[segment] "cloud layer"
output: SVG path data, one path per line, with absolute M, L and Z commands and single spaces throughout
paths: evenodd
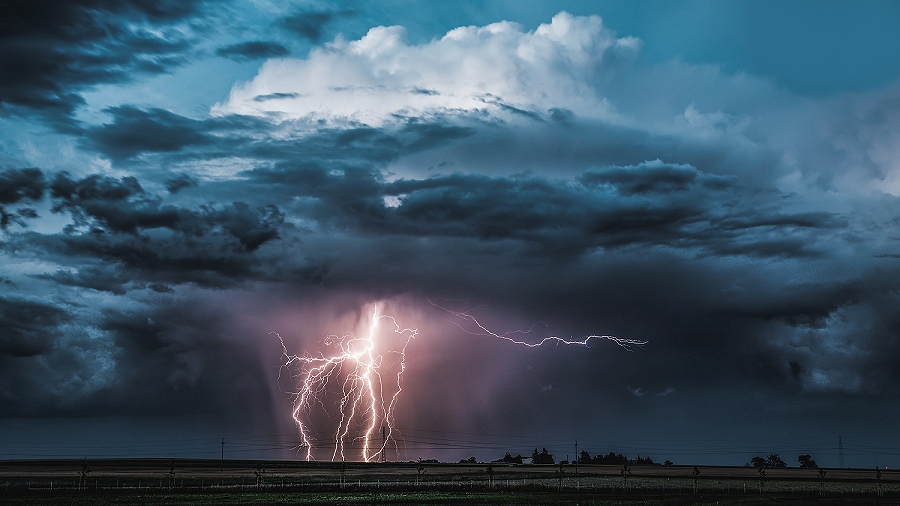
M 477 119 L 520 117 L 541 120 L 552 117 L 556 109 L 575 110 L 594 117 L 608 114 L 599 85 L 612 79 L 632 62 L 640 48 L 640 40 L 627 37 L 621 38 L 603 25 L 599 16 L 577 18 L 561 12 L 549 22 L 528 33 L 515 23 L 503 22 L 481 27 L 461 27 L 428 44 L 411 45 L 406 42 L 405 28 L 398 26 L 373 28 L 359 41 L 338 40 L 313 52 L 304 60 L 281 60 L 266 62 L 254 80 L 233 89 L 228 102 L 214 107 L 214 114 L 275 114 L 280 118 L 301 118 L 334 122 L 358 122 L 377 127 L 404 117 L 430 117 L 438 115 L 467 115 Z M 279 94 L 269 100 L 257 100 Z
M 2 15 L 4 28 L 0 37 L 4 49 L 0 63 L 5 70 L 0 81 L 0 96 L 4 114 L 38 114 L 61 128 L 71 128 L 73 111 L 86 102 L 80 92 L 98 84 L 128 81 L 140 75 L 161 73 L 185 63 L 185 54 L 192 42 L 179 27 L 198 14 L 204 2 L 200 1 L 150 3 L 138 1 L 69 0 L 61 2 L 11 2 L 4 5 Z
M 280 350 L 268 332 L 284 334 L 294 352 L 318 353 L 325 335 L 347 331 L 372 302 L 383 301 L 420 329 L 410 361 L 408 399 L 397 411 L 404 425 L 452 432 L 504 430 L 541 434 L 551 423 L 568 437 L 605 422 L 621 438 L 640 420 L 652 434 L 690 434 L 697 419 L 755 434 L 767 432 L 747 412 L 768 412 L 774 426 L 803 435 L 796 420 L 816 420 L 807 433 L 831 437 L 830 404 L 839 404 L 855 414 L 835 417 L 836 425 L 885 416 L 883 405 L 896 403 L 899 358 L 896 163 L 899 88 L 816 99 L 794 96 L 760 77 L 724 73 L 716 67 L 641 61 L 642 41 L 617 34 L 598 17 L 560 14 L 531 30 L 511 22 L 459 27 L 427 42 L 409 42 L 401 26 L 374 27 L 356 41 L 340 36 L 295 59 L 286 41 L 250 34 L 246 40 L 216 40 L 203 57 L 231 66 L 264 60 L 253 79 L 237 83 L 207 111 L 190 113 L 136 97 L 112 104 L 87 104 L 86 91 L 171 70 L 201 56 L 196 32 L 182 27 L 204 17 L 205 3 L 159 7 L 73 3 L 47 19 L 26 8 L 19 17 L 28 30 L 8 31 L 7 40 L 34 51 L 6 56 L 26 71 L 0 79 L 0 104 L 8 126 L 27 118 L 56 132 L 35 156 L 30 137 L 9 137 L 0 180 L 0 405 L 5 417 L 198 415 L 250 421 L 254 431 L 290 431 L 289 400 L 276 376 Z M 429 300 L 475 313 L 499 332 L 527 328 L 541 321 L 557 335 L 609 334 L 651 342 L 633 353 L 601 346 L 578 350 L 518 350 L 460 332 Z M 356 10 L 282 12 L 267 25 L 316 44 L 326 35 L 315 27 L 354 17 Z M 69 172 L 33 163 L 48 156 L 67 160 Z M 33 61 L 56 61 L 39 79 Z M 575 413 L 560 427 L 557 413 Z

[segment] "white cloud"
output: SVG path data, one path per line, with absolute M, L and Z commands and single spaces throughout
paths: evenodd
M 831 111 L 823 132 L 832 149 L 826 153 L 836 159 L 833 187 L 843 189 L 847 187 L 860 187 L 869 192 L 881 192 L 900 197 L 900 110 L 900 86 L 895 86 L 883 92 L 861 97 L 851 97 L 840 103 Z
M 873 193 L 900 195 L 900 169 L 897 163 L 898 87 L 857 96 L 799 97 L 779 87 L 770 79 L 741 72 L 727 73 L 715 65 L 693 65 L 676 60 L 662 63 L 636 62 L 643 42 L 633 37 L 620 37 L 597 16 L 579 17 L 563 12 L 531 32 L 512 22 L 454 28 L 442 37 L 423 44 L 409 44 L 403 26 L 375 27 L 357 41 L 339 38 L 310 52 L 306 58 L 273 59 L 264 63 L 254 79 L 234 85 L 227 100 L 212 107 L 212 115 L 243 114 L 286 121 L 284 135 L 300 135 L 323 128 L 362 125 L 381 127 L 412 118 L 427 121 L 438 116 L 478 128 L 478 134 L 408 153 L 390 162 L 387 170 L 399 177 L 428 177 L 438 171 L 466 171 L 506 175 L 532 171 L 570 177 L 590 167 L 635 164 L 656 158 L 695 166 L 707 173 L 736 175 L 742 184 L 804 194 L 807 207 L 852 213 L 854 202 L 836 202 L 835 194 L 866 198 Z
M 485 114 L 511 119 L 536 114 L 547 116 L 550 108 L 564 108 L 577 111 L 579 115 L 601 118 L 610 115 L 609 107 L 599 92 L 599 86 L 613 78 L 619 68 L 632 62 L 640 50 L 641 41 L 631 37 L 621 38 L 604 26 L 599 16 L 577 17 L 563 12 L 531 32 L 525 32 L 518 23 L 500 22 L 481 27 L 458 27 L 443 37 L 421 45 L 408 45 L 404 27 L 375 27 L 359 40 L 347 42 L 339 38 L 324 47 L 313 50 L 306 59 L 278 59 L 267 61 L 253 80 L 234 86 L 227 102 L 214 105 L 212 112 L 216 115 L 233 113 L 284 118 L 304 118 L 338 124 L 348 121 L 380 126 L 400 116 L 467 115 L 476 117 Z
M 647 391 L 640 387 L 635 388 L 627 387 L 630 393 L 631 393 L 635 396 L 640 397 L 647 395 Z

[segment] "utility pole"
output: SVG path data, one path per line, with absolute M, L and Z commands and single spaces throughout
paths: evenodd
M 844 460 L 843 449 L 842 438 L 839 434 L 839 468 L 843 469 L 844 467 Z
M 578 447 L 577 438 L 575 441 L 575 474 L 577 477 L 578 473 L 578 462 L 579 458 Z
M 224 471 L 224 452 L 225 438 L 221 438 L 221 458 L 220 471 Z
M 386 462 L 386 434 L 385 427 L 383 424 L 381 428 L 383 444 L 382 445 L 382 449 L 381 462 L 384 463 Z

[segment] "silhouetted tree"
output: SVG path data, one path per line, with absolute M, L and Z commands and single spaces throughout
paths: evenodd
M 694 466 L 692 471 L 693 483 L 693 494 L 697 494 L 699 490 L 699 479 L 700 471 L 698 467 Z
M 770 454 L 766 461 L 766 467 L 775 468 L 786 468 L 786 463 L 781 459 L 777 453 L 772 453 L 774 454 Z
M 825 481 L 827 473 L 828 472 L 824 469 L 819 469 L 818 474 L 820 481 L 820 490 L 819 495 L 825 495 Z
M 558 490 L 562 491 L 563 478 L 565 470 L 564 470 L 563 466 L 563 462 L 560 462 L 558 470 L 556 472 L 557 477 L 558 481 Z
M 768 458 L 764 459 L 762 457 L 756 456 L 751 459 L 751 465 L 756 468 L 783 468 L 787 467 L 786 463 L 781 459 L 777 453 L 773 453 L 768 456 Z
M 169 461 L 169 472 L 165 476 L 168 481 L 168 488 L 170 489 L 174 488 L 176 474 L 174 461 Z
M 465 459 L 460 460 L 459 463 L 468 463 L 473 464 L 477 463 L 476 459 L 473 455 L 471 458 Z
M 91 471 L 89 467 L 85 458 L 82 465 L 81 470 L 79 473 L 80 476 L 79 487 L 80 490 L 86 490 L 86 480 L 87 476 Z
M 639 454 L 636 459 L 631 460 L 629 463 L 632 465 L 642 466 L 647 465 L 656 465 L 650 457 L 642 458 Z
M 499 461 L 509 464 L 523 464 L 523 457 L 520 455 L 513 457 L 508 451 L 503 458 Z
M 259 462 L 254 473 L 257 479 L 256 484 L 257 488 L 261 488 L 266 471 L 264 467 L 262 462 Z M 346 468 L 346 465 L 342 463 L 341 477 L 342 487 L 344 483 L 344 472 Z
M 554 464 L 555 462 L 552 455 L 548 453 L 547 449 L 543 448 L 539 454 L 535 447 L 532 457 L 532 464 Z
M 627 464 L 638 465 L 660 465 L 654 462 L 649 457 L 645 458 L 638 456 L 637 459 L 631 461 L 624 455 L 611 452 L 606 455 L 599 454 L 593 458 L 587 451 L 581 451 L 578 457 L 578 463 L 583 464 L 625 465 Z
M 606 464 L 620 464 L 624 465 L 627 464 L 628 460 L 626 456 L 622 454 L 615 454 L 611 452 L 605 456 L 603 463 Z
M 416 483 L 417 487 L 421 483 L 423 475 L 426 473 L 426 469 L 424 467 L 421 463 L 421 458 L 416 468 L 417 473 L 416 478 Z
M 627 490 L 628 486 L 628 480 L 632 473 L 632 472 L 627 463 L 625 463 L 620 471 L 620 473 L 623 479 L 623 490 Z
M 807 469 L 817 469 L 818 467 L 817 463 L 812 459 L 810 455 L 802 455 L 798 456 L 798 460 L 800 468 Z
M 611 465 L 625 465 L 628 461 L 627 457 L 621 454 L 616 454 L 611 452 L 605 456 L 598 456 L 599 462 L 596 463 Z

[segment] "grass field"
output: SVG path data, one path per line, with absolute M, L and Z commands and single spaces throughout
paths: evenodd
M 900 504 L 900 472 L 882 471 L 879 479 L 874 470 L 828 470 L 823 481 L 816 470 L 792 469 L 768 469 L 762 482 L 757 469 L 740 467 L 699 467 L 696 478 L 692 466 L 632 467 L 626 481 L 619 466 L 577 466 L 564 466 L 389 463 L 385 464 L 260 461 L 83 459 L 38 461 L 0 461 L 0 505 L 79 505 L 84 504 L 145 505 L 249 505 L 286 504 L 309 505 L 417 504 L 504 505 L 536 504 L 557 505 L 607 505 L 718 504 L 751 505 Z
M 98 504 L 128 506 L 137 505 L 157 506 L 170 505 L 208 506 L 269 505 L 456 505 L 622 505 L 743 505 L 748 506 L 774 504 L 799 506 L 812 505 L 849 505 L 898 504 L 898 498 L 840 494 L 826 497 L 777 493 L 767 493 L 751 496 L 696 495 L 680 493 L 657 495 L 643 493 L 625 494 L 613 494 L 593 492 L 505 491 L 456 492 L 425 490 L 421 491 L 398 491 L 385 493 L 367 492 L 214 492 L 173 493 L 169 492 L 117 493 L 90 493 L 78 494 L 58 492 L 21 494 L 5 497 L 0 503 L 19 506 L 94 505 Z

